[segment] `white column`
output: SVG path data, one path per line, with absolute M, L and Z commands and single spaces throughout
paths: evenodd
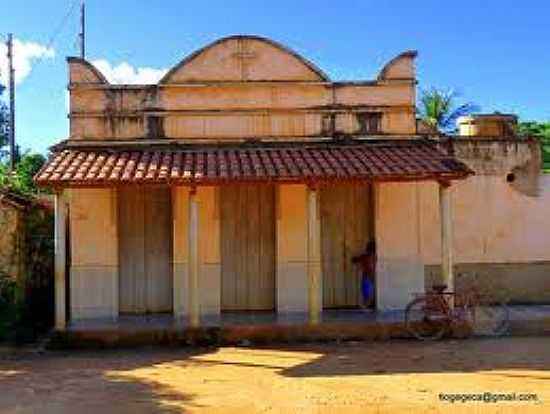
M 63 190 L 55 193 L 55 228 L 54 232 L 55 254 L 55 274 L 54 278 L 55 294 L 55 326 L 56 330 L 63 331 L 66 327 L 66 241 L 67 219 L 67 206 L 64 197 Z
M 447 285 L 449 291 L 454 291 L 453 259 L 452 234 L 452 220 L 451 197 L 451 188 L 449 183 L 440 183 L 439 189 L 440 209 L 441 237 L 441 251 L 442 273 L 443 283 Z
M 198 238 L 199 230 L 199 220 L 197 194 L 195 189 L 192 189 L 189 194 L 189 209 L 188 232 L 188 242 L 189 256 L 188 260 L 189 266 L 189 315 L 191 326 L 195 327 L 199 326 L 200 322 L 199 284 L 199 242 Z
M 308 228 L 307 249 L 308 261 L 307 268 L 308 270 L 309 304 L 308 308 L 309 312 L 309 320 L 311 324 L 315 324 L 319 323 L 322 309 L 322 285 L 320 260 L 321 256 L 320 241 L 320 220 L 318 214 L 319 209 L 318 202 L 318 190 L 313 188 L 308 188 L 307 197 L 307 210 Z

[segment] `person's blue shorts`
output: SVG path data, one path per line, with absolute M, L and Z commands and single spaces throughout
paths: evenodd
M 363 277 L 361 284 L 361 289 L 363 297 L 363 299 L 367 300 L 370 299 L 373 293 L 373 285 L 372 281 L 368 278 L 367 277 Z

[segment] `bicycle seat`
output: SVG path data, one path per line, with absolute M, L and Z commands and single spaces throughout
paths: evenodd
M 438 294 L 442 294 L 447 288 L 447 285 L 443 284 L 435 284 L 437 285 L 432 285 L 431 290 Z

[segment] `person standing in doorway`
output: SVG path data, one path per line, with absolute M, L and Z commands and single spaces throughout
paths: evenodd
M 360 266 L 362 275 L 361 282 L 362 304 L 364 308 L 371 308 L 374 302 L 374 282 L 376 270 L 377 255 L 376 252 L 376 245 L 374 241 L 370 241 L 367 245 L 364 253 L 352 258 L 352 263 Z

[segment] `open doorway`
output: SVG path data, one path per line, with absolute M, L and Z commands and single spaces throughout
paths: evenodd
M 352 257 L 364 253 L 368 242 L 374 240 L 374 222 L 372 185 L 359 183 L 348 183 L 326 186 L 321 189 L 320 205 L 321 215 L 321 240 L 323 287 L 323 308 L 330 309 L 358 308 L 363 304 L 361 286 L 362 273 L 360 267 L 352 263 Z M 373 300 L 372 307 L 376 307 Z

